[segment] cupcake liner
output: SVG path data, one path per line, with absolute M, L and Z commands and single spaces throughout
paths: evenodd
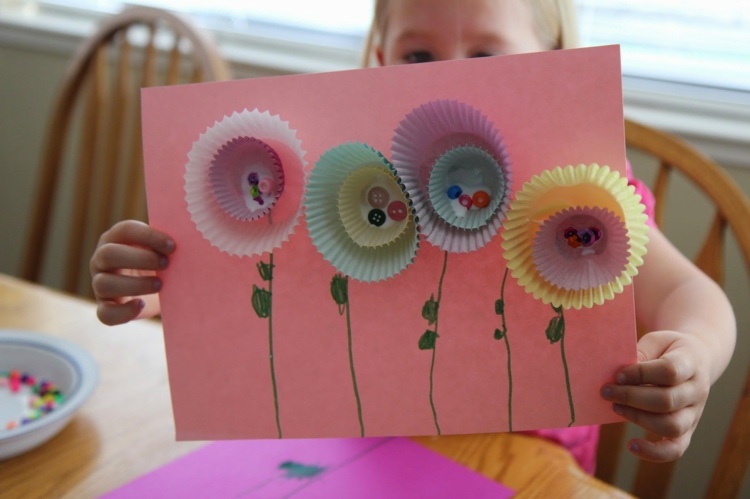
M 356 244 L 365 247 L 378 247 L 392 243 L 403 233 L 408 224 L 408 216 L 394 218 L 388 214 L 396 206 L 407 207 L 407 201 L 402 189 L 391 172 L 378 167 L 361 167 L 348 174 L 341 187 L 338 196 L 338 210 L 345 231 Z
M 317 161 L 310 176 L 305 203 L 307 225 L 313 243 L 324 258 L 339 271 L 354 279 L 367 282 L 383 280 L 396 275 L 413 262 L 418 248 L 419 235 L 411 206 L 389 162 L 377 151 L 366 144 L 356 143 L 346 143 L 329 150 Z M 394 202 L 402 203 L 401 209 L 405 209 L 406 213 L 391 211 L 398 218 L 405 214 L 402 220 L 393 220 L 391 226 L 381 230 L 385 223 L 379 227 L 366 222 L 366 203 L 387 215 L 388 209 Z M 370 197 L 370 190 L 375 187 L 382 187 L 388 194 L 388 200 L 378 190 Z
M 575 291 L 602 286 L 614 281 L 623 271 L 628 261 L 628 239 L 624 223 L 610 211 L 599 208 L 579 207 L 558 212 L 543 223 L 534 239 L 532 251 L 532 259 L 541 277 L 551 284 L 568 291 Z
M 302 211 L 306 164 L 300 140 L 296 136 L 296 131 L 278 116 L 256 110 L 251 111 L 245 110 L 225 117 L 206 130 L 193 145 L 188 157 L 185 174 L 185 198 L 190 216 L 198 231 L 216 248 L 231 255 L 242 256 L 259 255 L 279 247 L 289 239 L 300 219 Z M 237 206 L 237 196 L 232 202 L 222 201 L 222 194 L 215 189 L 223 159 L 232 158 L 231 165 L 246 147 L 256 151 L 266 151 L 259 156 L 269 161 L 262 161 L 268 171 L 275 172 L 274 185 L 269 188 L 277 193 L 275 202 L 270 209 L 259 215 L 254 212 L 248 217 L 240 217 L 226 209 L 227 204 Z M 276 161 L 281 168 L 275 170 Z
M 544 302 L 565 308 L 588 308 L 612 298 L 632 282 L 632 277 L 636 275 L 646 253 L 647 231 L 645 208 L 640 202 L 640 198 L 624 177 L 606 167 L 593 164 L 564 167 L 546 171 L 525 183 L 512 202 L 504 224 L 503 241 L 504 257 L 512 274 L 525 290 Z M 612 252 L 606 256 L 607 263 L 594 272 L 587 265 L 567 265 L 565 278 L 558 272 L 560 260 L 551 260 L 550 246 L 556 247 L 559 257 L 565 257 L 565 252 L 559 251 L 558 239 L 567 241 L 564 234 L 560 237 L 556 232 L 559 226 L 554 223 L 578 212 L 582 215 L 595 217 L 609 232 L 606 246 L 602 254 Z M 599 284 L 603 278 L 602 267 L 615 276 L 605 283 Z M 554 233 L 555 243 L 543 243 L 540 238 L 548 238 Z M 622 248 L 627 245 L 627 255 L 624 262 L 620 261 Z M 618 224 L 623 224 L 627 242 L 621 240 L 622 228 L 617 228 Z M 564 232 L 569 226 L 559 227 Z M 612 270 L 621 264 L 618 272 Z M 583 287 L 585 281 L 591 287 Z
M 433 167 L 428 182 L 428 189 L 430 202 L 438 216 L 451 226 L 463 229 L 476 229 L 485 224 L 499 206 L 506 193 L 504 176 L 500 166 L 491 155 L 482 149 L 472 146 L 453 148 L 440 156 Z
M 491 122 L 478 110 L 464 103 L 453 100 L 436 100 L 419 106 L 406 115 L 395 130 L 392 145 L 392 156 L 395 169 L 413 203 L 422 232 L 430 243 L 450 252 L 465 252 L 474 251 L 486 245 L 498 233 L 508 206 L 507 194 L 511 184 L 510 163 L 501 137 Z M 491 216 L 481 226 L 470 229 L 453 226 L 438 215 L 430 199 L 429 186 L 433 167 L 440 158 L 450 150 L 469 146 L 483 150 L 494 159 L 504 178 L 505 194 Z
M 256 220 L 269 213 L 283 191 L 284 177 L 280 159 L 274 150 L 258 139 L 244 136 L 235 138 L 223 145 L 215 155 L 209 169 L 208 177 L 211 190 L 221 208 L 231 216 L 239 220 Z

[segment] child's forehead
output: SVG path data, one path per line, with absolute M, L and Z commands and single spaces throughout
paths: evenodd
M 472 30 L 487 33 L 498 33 L 523 26 L 532 27 L 533 12 L 527 0 L 389 0 L 384 14 L 386 22 L 382 24 L 390 29 L 433 31 L 448 29 L 452 31 Z

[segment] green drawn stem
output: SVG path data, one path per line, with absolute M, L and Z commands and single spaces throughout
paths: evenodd
M 353 388 L 357 405 L 358 417 L 361 437 L 364 437 L 365 433 L 362 412 L 361 402 L 357 384 L 356 375 L 354 365 L 352 341 L 352 336 L 350 316 L 350 309 L 348 299 L 345 305 L 348 340 L 348 345 L 350 369 L 352 378 Z
M 433 415 L 434 421 L 438 435 L 441 435 L 441 430 L 438 422 L 438 418 L 433 396 L 433 377 L 436 353 L 437 340 L 436 340 L 432 350 L 432 356 L 430 372 L 430 390 L 429 397 Z M 444 251 L 444 260 L 438 287 L 438 294 L 437 298 L 438 310 L 438 314 L 436 317 L 434 330 L 436 338 L 440 336 L 438 335 L 439 313 L 439 305 L 441 301 L 443 283 L 447 267 L 448 256 L 448 252 Z
M 575 412 L 571 388 L 569 372 L 565 351 L 565 329 L 563 312 L 560 308 L 559 315 L 562 321 L 562 335 L 560 340 L 562 361 L 564 369 L 567 392 L 569 404 L 571 419 L 568 425 L 568 427 L 572 426 L 575 422 Z
M 502 332 L 507 352 L 508 391 L 508 411 L 509 431 L 513 432 L 512 417 L 512 402 L 513 384 L 511 362 L 511 350 L 507 332 L 506 319 L 503 307 L 503 313 L 501 314 L 502 322 Z M 503 278 L 501 288 L 501 302 L 505 303 L 504 293 L 508 272 L 508 268 L 506 267 Z
M 269 332 L 269 353 L 271 376 L 273 389 L 275 412 L 276 423 L 278 434 L 278 438 L 282 438 L 282 433 L 280 421 L 277 385 L 276 380 L 274 360 L 273 340 L 272 301 L 272 287 L 273 279 L 271 278 L 268 282 L 268 292 L 270 305 L 268 318 Z M 273 261 L 273 252 L 271 252 L 269 265 L 272 270 L 274 266 Z

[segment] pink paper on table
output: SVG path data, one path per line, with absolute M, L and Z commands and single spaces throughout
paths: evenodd
M 565 310 L 564 360 L 560 342 L 551 345 L 544 333 L 555 312 L 529 294 L 508 275 L 499 233 L 477 251 L 449 254 L 421 238 L 413 263 L 392 277 L 372 283 L 343 278 L 347 301 L 332 296 L 332 278 L 340 273 L 314 246 L 305 212 L 274 244 L 264 231 L 283 227 L 294 215 L 307 181 L 326 152 L 345 143 L 364 143 L 390 160 L 396 128 L 411 111 L 430 101 L 458 101 L 482 113 L 502 137 L 512 172 L 512 194 L 534 175 L 557 166 L 598 163 L 625 174 L 625 158 L 619 47 L 612 46 L 449 62 L 145 89 L 142 98 L 144 150 L 150 224 L 170 234 L 177 243 L 160 295 L 177 439 L 214 439 L 379 436 L 496 432 L 620 421 L 598 392 L 620 367 L 635 361 L 635 326 L 632 287 L 593 309 Z M 305 152 L 301 161 L 278 137 L 268 141 L 276 148 L 285 169 L 285 189 L 266 226 L 226 219 L 215 206 L 207 207 L 228 239 L 249 238 L 251 245 L 269 243 L 264 253 L 254 256 L 236 256 L 199 230 L 187 207 L 196 200 L 186 195 L 186 168 L 209 168 L 212 156 L 198 150 L 223 146 L 212 134 L 237 120 L 226 118 L 247 110 L 243 115 L 277 116 Z M 505 323 L 507 336 L 495 333 Z M 501 316 L 496 301 L 505 301 Z
M 220 498 L 248 497 L 277 498 L 288 497 L 311 498 L 332 498 L 465 497 L 500 499 L 513 496 L 512 490 L 406 439 L 396 438 L 348 439 L 220 442 L 211 444 L 131 482 L 103 496 L 107 499 L 143 497 Z

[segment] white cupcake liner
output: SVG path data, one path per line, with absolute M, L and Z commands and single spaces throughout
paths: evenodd
M 440 156 L 433 167 L 428 182 L 429 199 L 437 215 L 451 226 L 463 229 L 476 229 L 484 225 L 499 207 L 506 194 L 504 175 L 500 166 L 491 155 L 482 149 L 472 146 L 453 148 Z M 466 207 L 462 204 L 463 198 L 450 199 L 447 192 L 450 187 L 458 187 L 462 195 L 473 205 L 472 196 L 479 191 L 489 195 L 489 205 L 479 209 L 473 206 Z
M 532 251 L 532 258 L 540 276 L 548 282 L 562 289 L 576 291 L 603 286 L 613 282 L 622 274 L 628 262 L 629 242 L 624 222 L 611 211 L 600 208 L 576 207 L 559 212 L 548 219 L 542 224 L 534 239 Z M 588 243 L 580 239 L 598 231 Z
M 277 115 L 271 115 L 268 111 L 262 112 L 256 109 L 252 111 L 244 110 L 225 117 L 206 130 L 193 145 L 188 155 L 184 186 L 188 211 L 199 232 L 216 248 L 231 255 L 242 256 L 259 255 L 279 247 L 289 238 L 301 218 L 305 180 L 305 155 L 295 131 Z M 249 137 L 263 142 L 276 153 L 284 172 L 283 193 L 265 217 L 252 220 L 243 220 L 233 217 L 222 208 L 212 191 L 210 176 L 211 165 L 215 157 L 227 143 L 242 137 Z
M 387 159 L 380 153 L 366 144 L 356 143 L 346 143 L 333 148 L 324 153 L 316 163 L 310 175 L 305 203 L 306 219 L 311 239 L 317 249 L 337 270 L 354 279 L 366 282 L 380 281 L 394 276 L 408 267 L 414 261 L 419 241 L 419 235 L 410 204 Z M 374 170 L 388 178 L 399 188 L 409 211 L 405 227 L 398 236 L 387 244 L 372 246 L 360 245 L 351 237 L 342 219 L 339 197 L 346 182 L 354 172 L 361 169 Z M 342 207 L 353 206 L 353 213 L 344 214 L 343 218 L 362 217 L 362 211 L 351 203 L 341 203 Z
M 394 134 L 392 145 L 392 154 L 394 167 L 413 203 L 420 226 L 428 242 L 450 252 L 468 252 L 477 250 L 489 243 L 499 231 L 509 204 L 508 194 L 512 183 L 510 163 L 502 138 L 492 123 L 478 110 L 464 103 L 453 100 L 439 100 L 426 103 L 412 110 L 399 124 Z M 437 214 L 430 200 L 429 181 L 432 169 L 438 159 L 449 150 L 467 146 L 472 146 L 483 150 L 493 157 L 500 168 L 504 180 L 505 194 L 492 215 L 479 228 L 467 229 L 450 225 Z
M 284 178 L 282 165 L 276 152 L 261 140 L 247 136 L 233 138 L 218 150 L 209 168 L 209 182 L 212 192 L 221 208 L 231 216 L 242 221 L 250 221 L 259 219 L 269 213 L 283 192 Z M 272 185 L 268 192 L 261 192 L 260 183 Z

